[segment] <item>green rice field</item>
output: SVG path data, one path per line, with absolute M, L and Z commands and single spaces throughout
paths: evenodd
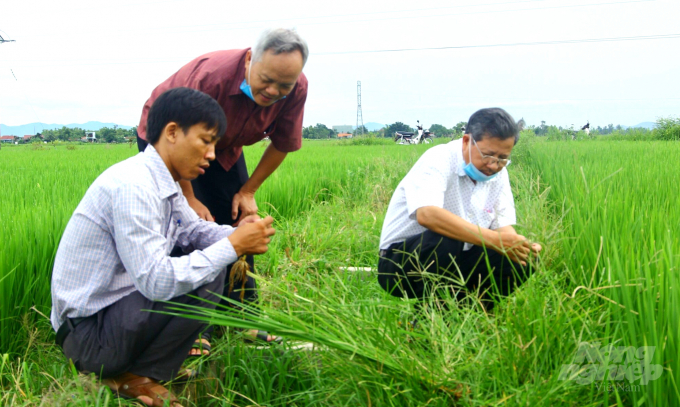
M 348 272 L 343 267 L 376 267 L 383 218 L 394 188 L 429 145 L 405 146 L 386 141 L 304 141 L 302 149 L 290 155 L 255 195 L 261 212 L 275 217 L 277 233 L 267 254 L 255 258 L 263 309 L 258 319 L 245 321 L 229 310 L 177 309 L 178 313 L 219 325 L 211 356 L 192 362 L 203 371 L 197 379 L 172 388 L 187 406 L 680 406 L 680 237 L 679 174 L 672 165 L 680 150 L 678 141 L 626 141 L 606 140 L 550 141 L 525 132 L 514 152 L 510 171 L 518 218 L 518 231 L 546 247 L 533 277 L 489 314 L 474 305 L 459 306 L 449 297 L 446 311 L 431 301 L 415 330 L 409 324 L 415 314 L 413 302 L 384 294 L 373 272 Z M 78 375 L 54 343 L 54 334 L 49 323 L 51 267 L 62 231 L 90 183 L 107 167 L 137 153 L 127 145 L 79 145 L 73 150 L 61 145 L 36 149 L 26 146 L 3 147 L 0 152 L 0 406 L 130 406 L 139 404 L 116 399 L 91 376 Z M 260 348 L 244 344 L 237 328 L 263 328 L 287 338 L 284 345 Z M 260 143 L 245 149 L 249 170 L 253 170 L 265 147 Z

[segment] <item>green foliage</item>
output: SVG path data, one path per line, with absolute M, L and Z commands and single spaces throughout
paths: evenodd
M 384 137 L 389 137 L 390 138 L 394 137 L 395 132 L 397 131 L 401 131 L 414 132 L 414 129 L 413 129 L 409 126 L 401 122 L 396 122 L 386 127 L 384 133 Z
M 513 165 L 509 167 L 518 217 L 518 231 L 546 247 L 533 277 L 489 315 L 473 303 L 464 307 L 448 296 L 417 311 L 412 300 L 390 297 L 378 286 L 375 275 L 341 271 L 340 266 L 376 267 L 380 233 L 387 205 L 397 184 L 429 145 L 400 146 L 392 144 L 354 145 L 349 141 L 304 141 L 302 150 L 290 155 L 255 195 L 261 211 L 275 215 L 277 232 L 267 253 L 256 259 L 262 313 L 248 320 L 227 311 L 183 310 L 227 328 L 227 335 L 213 338 L 213 356 L 194 362 L 202 367 L 203 375 L 186 386 L 175 386 L 184 406 L 363 406 L 612 405 L 667 406 L 679 404 L 677 321 L 680 299 L 677 269 L 680 241 L 673 231 L 680 228 L 680 211 L 675 194 L 680 175 L 668 171 L 666 158 L 680 148 L 677 142 L 606 142 L 603 136 L 587 143 L 551 142 L 525 129 L 512 155 Z M 83 146 L 73 152 L 59 146 L 36 152 L 24 145 L 2 150 L 0 187 L 4 205 L 0 205 L 0 238 L 4 243 L 0 263 L 0 405 L 101 406 L 134 406 L 133 402 L 116 400 L 92 378 L 76 374 L 56 346 L 48 320 L 38 313 L 49 315 L 49 279 L 56 247 L 66 222 L 93 179 L 110 165 L 136 153 L 126 146 Z M 631 391 L 607 390 L 605 380 L 588 385 L 558 380 L 562 366 L 572 362 L 580 342 L 599 342 L 628 346 L 656 346 L 650 361 L 666 368 L 659 379 Z M 283 346 L 259 348 L 245 345 L 233 328 L 265 328 L 288 338 Z M 251 172 L 264 151 L 259 145 L 244 149 Z M 314 342 L 312 350 L 294 349 L 299 340 Z M 418 315 L 420 327 L 411 330 L 407 323 Z M 424 278 L 434 284 L 438 281 L 424 273 Z
M 680 118 L 674 118 L 669 117 L 665 118 L 658 118 L 656 122 L 658 126 L 654 129 L 658 139 L 663 140 L 669 140 L 680 141 Z
M 353 136 L 358 136 L 356 135 L 364 136 L 368 134 L 369 132 L 368 130 L 364 125 L 360 126 L 353 131 Z
M 63 141 L 80 141 L 81 137 L 85 137 L 85 130 L 78 128 L 68 128 L 64 126 L 60 129 L 48 130 L 44 130 L 41 134 L 44 140 L 50 142 L 58 140 Z
M 310 126 L 303 129 L 303 138 L 310 139 L 324 139 L 337 138 L 337 133 L 333 129 L 329 129 L 326 125 L 318 123 L 314 126 Z
M 2 202 L 0 206 L 0 235 L 3 245 L 0 255 L 0 354 L 20 350 L 25 340 L 20 322 L 21 316 L 26 315 L 33 306 L 47 316 L 51 308 L 50 291 L 50 279 L 53 262 L 59 240 L 68 220 L 89 186 L 100 173 L 114 163 L 133 155 L 129 148 L 113 149 L 104 153 L 98 146 L 84 147 L 78 150 L 65 152 L 65 147 L 45 148 L 39 143 L 40 152 L 26 146 L 1 151 L 5 156 L 0 159 Z
M 390 140 L 387 140 L 383 138 L 379 137 L 378 133 L 373 132 L 362 135 L 352 137 L 354 138 L 342 140 L 340 145 L 345 146 L 353 146 L 384 145 L 391 145 L 394 143 Z
M 565 143 L 543 143 L 535 145 L 528 164 L 541 175 L 541 180 L 550 186 L 550 200 L 566 209 L 563 222 L 567 239 L 562 242 L 561 272 L 571 275 L 567 292 L 574 301 L 592 300 L 591 305 L 584 308 L 584 312 L 601 314 L 602 325 L 590 333 L 603 345 L 631 346 L 636 349 L 642 346 L 655 346 L 655 351 L 647 363 L 663 365 L 664 372 L 660 378 L 640 387 L 630 395 L 633 400 L 645 400 L 648 405 L 679 405 L 680 397 L 678 391 L 680 376 L 669 373 L 680 371 L 677 323 L 680 313 L 680 275 L 676 272 L 680 251 L 680 240 L 674 232 L 680 228 L 680 208 L 677 204 L 677 187 L 680 183 L 680 174 L 668 170 L 668 157 L 680 152 L 680 145 L 674 142 L 652 142 L 643 144 L 622 141 L 617 143 L 599 142 L 585 144 Z
M 436 137 L 448 137 L 454 134 L 454 132 L 452 129 L 448 129 L 444 126 L 439 124 L 433 124 L 429 127 L 429 131 L 435 134 Z
M 454 138 L 459 138 L 461 137 L 463 132 L 463 128 L 467 125 L 467 122 L 461 122 L 463 121 L 459 122 L 452 128 Z

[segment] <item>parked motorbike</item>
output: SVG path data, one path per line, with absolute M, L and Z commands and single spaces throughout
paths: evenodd
M 424 130 L 422 125 L 420 123 L 417 119 L 417 136 L 414 132 L 399 131 L 395 132 L 394 140 L 398 144 L 427 144 L 432 143 L 432 139 L 435 135 L 428 130 Z

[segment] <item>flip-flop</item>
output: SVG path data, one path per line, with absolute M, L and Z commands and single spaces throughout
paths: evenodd
M 272 344 L 279 344 L 283 342 L 283 338 L 278 336 L 270 335 L 274 337 L 274 339 L 268 341 L 270 334 L 266 331 L 262 330 L 258 330 L 255 338 L 252 337 L 244 332 L 244 341 L 248 343 L 255 343 L 259 344 L 263 343 Z
M 147 377 L 140 376 L 130 373 L 125 373 L 115 378 L 103 381 L 117 397 L 124 399 L 139 399 L 140 396 L 151 398 L 153 407 L 163 407 L 168 400 L 170 406 L 179 406 L 179 401 L 170 391 L 158 382 Z M 107 381 L 112 383 L 111 385 Z
M 190 354 L 186 357 L 191 358 L 195 358 L 203 356 L 210 356 L 211 352 L 211 346 L 209 342 L 212 336 L 208 333 L 204 332 L 201 337 L 194 342 L 191 349 L 198 349 L 200 352 L 197 354 Z M 204 355 L 203 351 L 208 351 L 208 353 Z M 209 343 L 204 343 L 203 340 L 204 340 Z

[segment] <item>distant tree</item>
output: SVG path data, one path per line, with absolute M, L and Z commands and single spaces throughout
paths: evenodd
M 368 129 L 364 126 L 362 124 L 362 126 L 354 130 L 353 134 L 354 136 L 363 134 L 366 135 L 369 133 Z M 363 132 L 362 130 L 363 128 Z
M 309 126 L 303 129 L 303 138 L 312 139 L 324 139 L 333 138 L 337 137 L 337 133 L 333 130 L 328 128 L 327 126 L 323 124 L 318 123 L 314 126 Z
M 78 141 L 85 137 L 85 130 L 81 128 L 72 128 L 74 129 L 70 129 L 70 135 L 69 139 L 71 140 Z
M 129 136 L 129 131 L 121 128 L 117 128 L 116 127 L 115 132 L 114 142 L 118 143 L 122 143 L 125 142 L 125 137 Z
M 109 143 L 115 142 L 117 134 L 116 135 L 116 130 L 106 127 L 102 127 L 97 133 L 97 137 L 99 140 L 103 140 L 104 142 Z
M 50 142 L 57 140 L 57 135 L 55 131 L 53 130 L 44 130 L 42 133 L 44 140 Z
M 454 132 L 450 129 L 449 129 L 442 125 L 438 124 L 433 124 L 429 127 L 429 131 L 433 133 L 438 137 L 447 136 L 451 135 Z
M 70 129 L 69 129 L 64 126 L 60 129 L 55 130 L 56 136 L 59 140 L 64 141 L 68 141 L 70 138 L 71 133 Z
M 394 137 L 395 132 L 398 131 L 402 131 L 413 132 L 414 130 L 409 126 L 401 122 L 396 122 L 386 127 L 384 131 L 384 137 Z
M 467 125 L 467 122 L 460 121 L 462 122 L 458 122 L 452 129 L 452 131 L 455 136 L 459 136 L 463 132 L 463 128 Z

